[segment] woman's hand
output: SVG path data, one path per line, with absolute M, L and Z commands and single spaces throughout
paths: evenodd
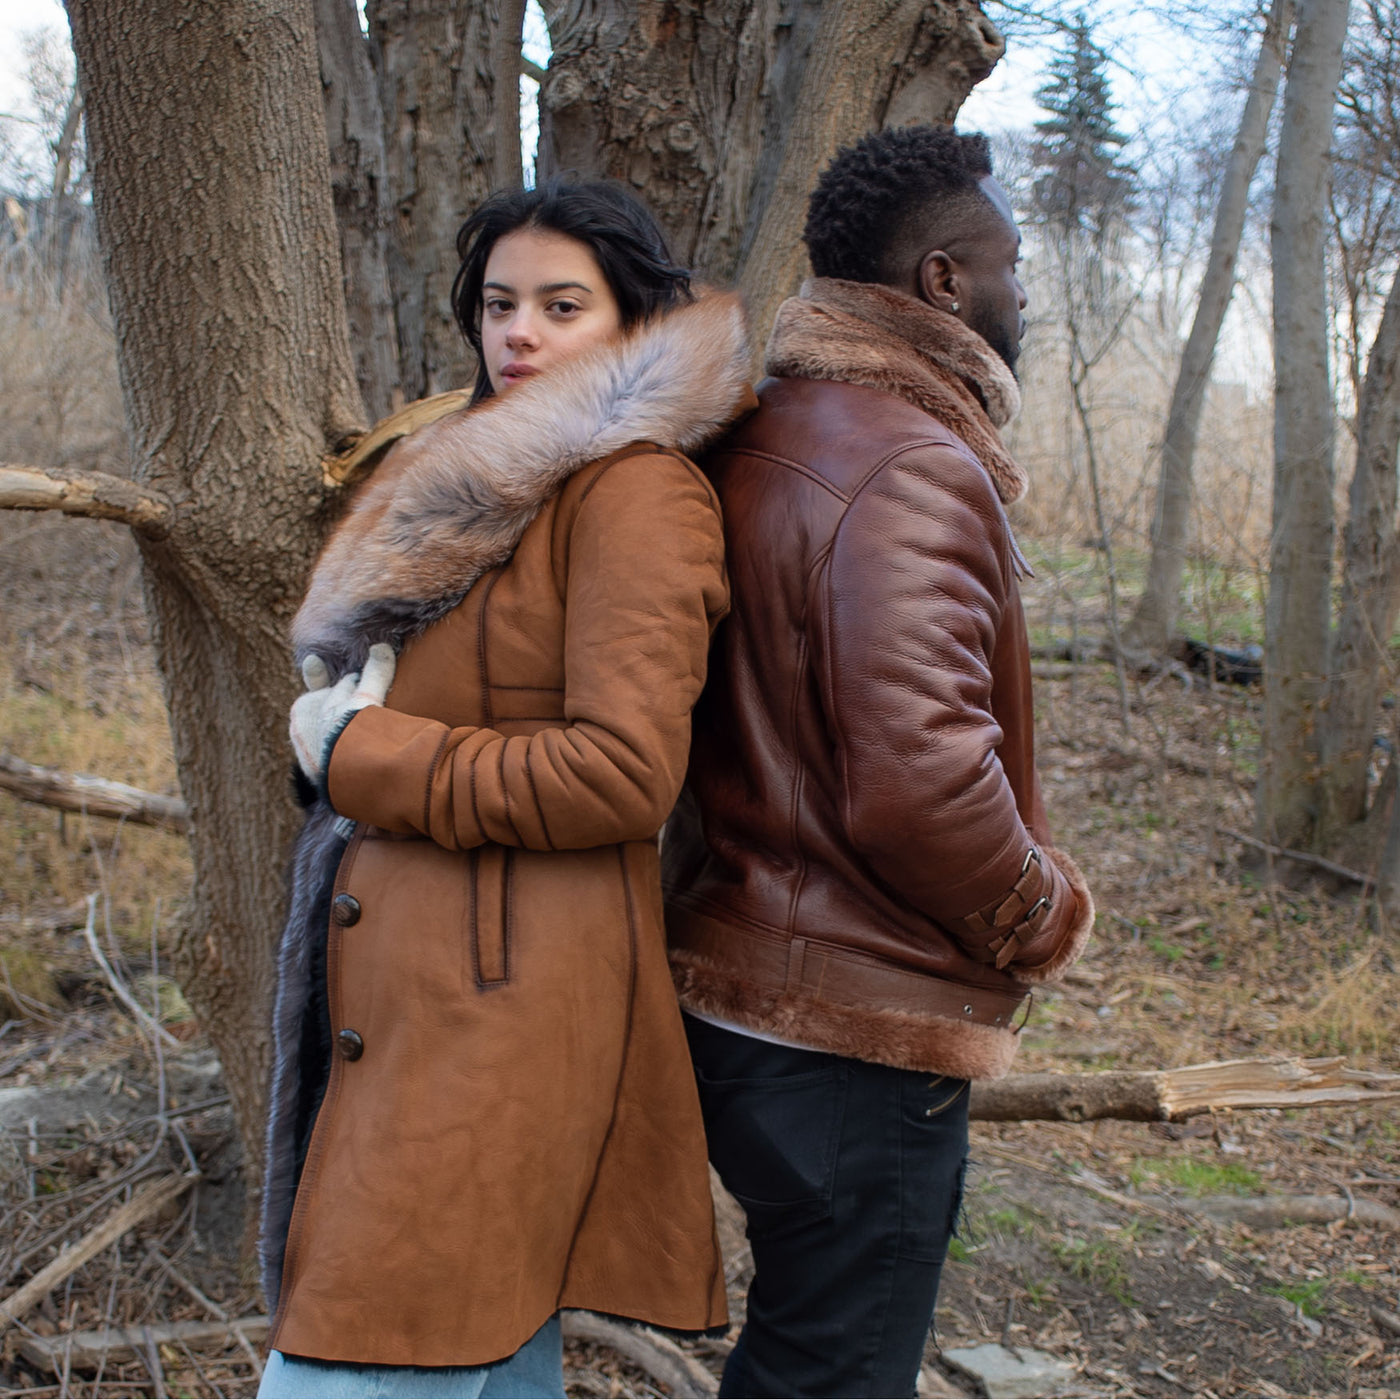
M 322 783 L 334 743 L 353 715 L 366 706 L 383 704 L 394 679 L 397 658 L 391 646 L 381 643 L 371 647 L 362 673 L 347 673 L 333 687 L 329 683 L 329 673 L 322 659 L 312 653 L 303 662 L 302 673 L 307 692 L 295 701 L 291 709 L 290 736 L 299 765 L 307 778 L 318 785 Z

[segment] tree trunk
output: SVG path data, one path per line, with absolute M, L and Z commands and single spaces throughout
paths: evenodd
M 159 6 L 119 0 L 68 0 L 87 113 L 95 211 L 116 332 L 135 479 L 177 503 L 163 539 L 140 537 L 145 586 L 181 782 L 193 824 L 194 889 L 175 955 L 182 988 L 222 1059 L 243 1143 L 250 1193 L 261 1180 L 265 1090 L 269 1071 L 272 954 L 285 911 L 285 860 L 297 822 L 288 781 L 287 710 L 296 689 L 285 634 L 320 539 L 326 504 L 319 458 L 364 423 L 348 349 L 310 0 L 171 0 Z
M 1189 530 L 1194 457 L 1201 414 L 1220 331 L 1234 289 L 1236 264 L 1252 180 L 1263 152 L 1292 20 L 1292 0 L 1273 0 L 1235 142 L 1224 173 L 1210 248 L 1191 331 L 1184 348 L 1168 414 L 1162 449 L 1161 472 L 1146 588 L 1125 631 L 1124 642 L 1129 649 L 1165 653 L 1175 634 Z
M 491 65 L 499 52 L 500 8 L 523 17 L 523 7 L 504 0 L 368 0 L 367 12 L 383 113 L 394 224 L 390 252 L 390 276 L 398 319 L 400 371 L 406 401 L 470 384 L 476 365 L 451 315 L 450 290 L 458 265 L 454 239 L 463 220 L 497 184 L 496 95 L 504 92 L 505 121 L 519 133 L 518 56 L 515 78 L 499 85 Z
M 1367 815 L 1368 772 L 1382 691 L 1389 679 L 1388 644 L 1400 609 L 1400 543 L 1397 539 L 1397 454 L 1400 450 L 1400 279 L 1394 278 L 1368 362 L 1357 415 L 1357 452 L 1345 530 L 1340 618 L 1333 642 L 1322 742 L 1322 847 L 1326 849 L 1342 847 Z M 1381 879 L 1381 898 L 1392 898 L 1400 873 L 1386 870 Z
M 880 0 L 874 6 L 854 0 L 708 0 L 636 0 L 628 6 L 597 0 L 561 0 L 552 17 L 553 56 L 541 94 L 541 173 L 574 168 L 627 182 L 642 193 L 668 233 L 675 254 L 713 280 L 741 283 L 760 339 L 779 301 L 794 290 L 806 263 L 800 237 L 810 190 L 821 168 L 837 149 L 875 127 L 894 122 L 951 122 L 972 86 L 989 72 L 1005 46 L 995 28 L 972 0 Z
M 1316 836 L 1319 757 L 1318 706 L 1324 692 L 1328 649 L 1333 538 L 1333 413 L 1328 362 L 1325 256 L 1331 134 L 1349 0 L 1302 0 L 1284 99 L 1272 233 L 1276 392 L 1273 502 L 1269 592 L 1265 616 L 1265 696 L 1255 824 L 1259 836 L 1278 845 L 1310 848 Z
M 377 421 L 401 405 L 397 332 L 388 271 L 389 229 L 392 209 L 388 188 L 382 112 L 368 45 L 361 31 L 355 0 L 314 0 L 315 16 L 330 161 L 332 195 L 339 234 L 345 303 L 356 376 L 367 411 Z

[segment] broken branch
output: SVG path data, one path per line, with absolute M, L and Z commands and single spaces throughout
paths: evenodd
M 0 1301 L 0 1334 L 6 1330 L 44 1297 L 77 1270 L 141 1222 L 181 1195 L 197 1179 L 187 1175 L 165 1177 L 140 1191 L 126 1204 L 68 1248 L 24 1285 Z
M 1283 1195 L 1259 1198 L 1211 1197 L 1196 1201 L 1193 1208 L 1217 1221 L 1240 1224 L 1255 1229 L 1277 1229 L 1300 1224 L 1327 1224 L 1349 1220 L 1365 1227 L 1400 1232 L 1400 1211 L 1366 1199 L 1308 1195 Z
M 35 467 L 21 464 L 0 464 L 0 508 L 26 510 L 58 510 L 65 514 L 119 521 L 155 539 L 167 534 L 174 515 L 172 503 L 161 494 L 146 489 L 132 480 L 102 472 Z
M 1080 1122 L 1108 1119 L 1135 1121 L 1177 1121 L 1209 1111 L 1344 1105 L 1400 1099 L 1400 1075 L 1347 1069 L 1343 1057 L 1316 1059 L 1289 1058 L 1217 1062 L 1168 1070 L 1067 1074 L 1045 1073 L 1019 1075 L 973 1084 L 970 1117 L 984 1121 L 1059 1121 Z
M 133 786 L 84 774 L 68 773 L 31 764 L 5 753 L 0 753 L 0 789 L 14 793 L 23 799 L 63 810 L 123 820 L 182 833 L 188 832 L 190 824 L 188 808 L 182 799 L 149 792 Z
M 400 439 L 441 418 L 470 406 L 472 398 L 471 390 L 452 390 L 413 402 L 378 422 L 343 448 L 322 458 L 323 484 L 330 488 L 347 487 L 355 484 L 369 474 L 393 445 Z
M 265 1336 L 269 1325 L 266 1316 L 248 1316 L 234 1320 L 210 1322 L 195 1321 L 155 1324 L 145 1327 L 113 1327 L 79 1332 L 50 1338 L 26 1336 L 19 1341 L 20 1353 L 34 1365 L 51 1369 L 56 1373 L 62 1369 L 65 1351 L 70 1354 L 72 1367 L 87 1369 L 97 1366 L 104 1355 L 109 1361 L 124 1362 L 147 1353 L 147 1339 L 158 1347 L 169 1344 L 201 1345 L 216 1343 L 225 1337 L 237 1341 L 258 1342 Z

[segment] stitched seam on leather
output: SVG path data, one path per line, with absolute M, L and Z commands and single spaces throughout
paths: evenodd
M 589 496 L 600 481 L 615 466 L 636 456 L 645 455 L 676 456 L 655 443 L 637 443 L 626 449 L 598 470 L 594 476 L 585 486 L 580 494 L 575 519 Z
M 431 836 L 431 809 L 434 777 L 451 734 L 451 730 L 445 730 L 429 765 L 424 794 L 422 828 L 425 834 Z
M 508 741 L 504 738 L 499 741 L 499 780 L 503 803 L 503 815 L 517 841 L 522 841 L 521 835 L 512 817 L 510 796 L 505 773 L 505 760 Z
M 849 496 L 808 465 L 760 449 L 740 448 L 726 454 L 735 457 L 744 457 L 764 461 L 783 468 L 807 479 L 843 502 L 849 502 Z
M 618 857 L 627 917 L 628 941 L 628 985 L 623 1044 L 609 1125 L 600 1148 L 592 1180 L 578 1216 L 561 1277 L 561 1286 L 556 1301 L 556 1311 L 561 1305 L 579 1235 L 589 1211 L 616 1124 L 631 1044 L 635 1007 L 637 960 L 637 936 L 634 906 L 624 847 L 619 845 L 615 847 Z
M 478 612 L 478 656 L 482 688 L 483 725 L 488 728 L 493 726 L 493 712 L 486 641 L 487 637 L 487 607 L 491 593 L 504 572 L 498 567 L 487 579 L 481 591 L 482 595 Z
M 549 832 L 543 804 L 541 803 L 533 771 L 530 748 L 527 746 L 525 754 L 525 769 L 531 792 L 536 807 L 547 850 L 553 851 L 555 847 Z
M 798 815 L 806 769 L 804 763 L 796 762 L 790 796 L 789 838 L 798 866 L 790 897 L 786 925 L 788 934 L 795 932 L 795 923 L 801 893 L 807 874 L 807 861 L 798 839 Z M 808 648 L 807 619 L 805 615 L 802 620 L 796 667 L 789 710 L 789 735 L 794 741 L 794 753 L 803 680 L 807 669 Z

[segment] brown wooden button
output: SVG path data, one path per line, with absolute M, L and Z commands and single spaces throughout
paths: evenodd
M 336 1038 L 336 1047 L 339 1054 L 345 1059 L 352 1062 L 357 1060 L 364 1054 L 364 1042 L 359 1033 L 349 1028 L 340 1030 Z
M 347 893 L 341 893 L 335 897 L 332 903 L 332 917 L 337 924 L 346 927 L 354 925 L 361 918 L 362 910 L 360 903 L 355 897 Z

